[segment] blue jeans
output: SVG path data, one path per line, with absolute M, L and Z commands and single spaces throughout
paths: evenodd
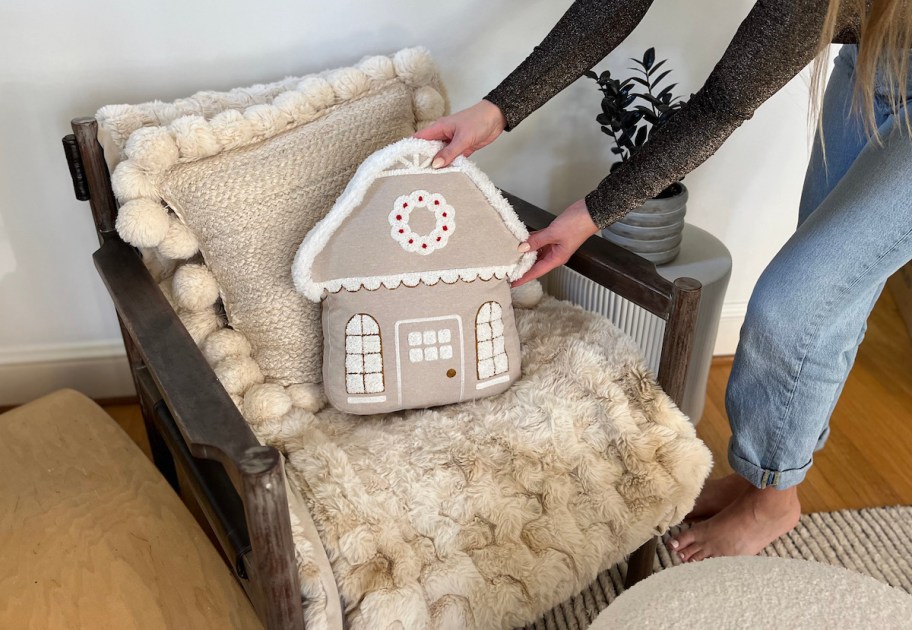
M 813 148 L 801 198 L 798 229 L 764 271 L 752 295 L 727 390 L 726 406 L 733 434 L 729 447 L 729 461 L 734 470 L 758 488 L 773 486 L 781 489 L 800 484 L 812 464 L 814 452 L 822 447 L 829 433 L 828 423 L 866 330 L 866 321 L 888 277 L 912 258 L 912 140 L 905 129 L 904 112 L 893 112 L 884 96 L 888 83 L 879 78 L 875 117 L 884 145 L 866 138 L 862 115 L 851 110 L 856 46 L 842 47 L 824 97 L 822 116 L 826 162 L 818 135 Z

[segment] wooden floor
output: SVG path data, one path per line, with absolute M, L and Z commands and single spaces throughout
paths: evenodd
M 810 512 L 904 504 L 912 505 L 912 342 L 889 291 L 885 291 L 873 311 L 866 336 L 831 421 L 831 433 L 825 448 L 815 455 L 814 465 L 799 490 L 803 511 Z M 716 462 L 713 477 L 731 473 L 726 456 L 726 447 L 730 432 L 724 406 L 724 393 L 731 366 L 731 358 L 715 359 L 710 373 L 707 402 L 698 433 L 713 452 Z
M 804 511 L 809 512 L 903 504 L 912 506 L 912 342 L 889 291 L 885 291 L 870 319 L 868 331 L 831 423 L 831 435 L 825 449 L 816 455 L 815 464 L 799 491 Z M 731 473 L 725 455 L 730 432 L 724 408 L 724 392 L 731 366 L 731 358 L 715 359 L 710 373 L 706 408 L 697 432 L 712 450 L 716 462 L 713 477 Z M 148 448 L 139 407 L 133 404 L 112 404 L 104 407 L 148 453 Z

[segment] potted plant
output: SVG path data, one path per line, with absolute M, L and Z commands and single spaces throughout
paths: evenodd
M 656 61 L 655 48 L 649 48 L 640 59 L 631 59 L 638 67 L 631 68 L 636 74 L 623 80 L 615 79 L 608 70 L 598 74 L 590 70 L 584 75 L 594 80 L 603 96 L 601 103 L 602 112 L 595 118 L 603 132 L 611 138 L 613 145 L 610 150 L 621 159 L 611 165 L 612 171 L 625 162 L 642 146 L 647 143 L 652 132 L 661 127 L 685 102 L 671 92 L 677 84 L 659 85 L 672 73 L 669 69 L 659 72 L 667 60 Z M 688 194 L 686 187 L 680 182 L 674 182 L 655 197 L 629 213 L 622 219 L 601 232 L 604 237 L 658 264 L 670 262 L 679 254 Z

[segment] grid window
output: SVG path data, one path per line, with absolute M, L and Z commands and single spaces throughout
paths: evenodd
M 430 329 L 423 331 L 413 331 L 408 334 L 408 340 L 409 350 L 408 355 L 410 363 L 429 362 L 453 359 L 453 348 L 451 344 L 452 336 L 452 331 L 446 327 L 441 329 Z
M 375 319 L 365 314 L 356 314 L 348 322 L 346 328 L 346 359 L 345 363 L 346 373 L 346 389 L 349 394 L 362 394 L 381 393 L 385 390 L 383 374 L 382 347 L 380 329 Z
M 509 366 L 504 343 L 504 330 L 502 316 L 502 308 L 499 303 L 491 301 L 482 305 L 476 316 L 476 333 L 477 371 L 479 380 L 486 379 L 508 372 Z

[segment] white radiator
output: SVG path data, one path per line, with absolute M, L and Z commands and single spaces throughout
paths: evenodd
M 553 297 L 569 301 L 591 311 L 605 316 L 624 332 L 636 341 L 650 369 L 657 375 L 665 326 L 665 321 L 633 303 L 567 267 L 562 266 L 549 273 L 545 289 Z
M 700 419 L 704 409 L 709 371 L 725 293 L 731 272 L 731 258 L 729 252 L 720 241 L 703 230 L 687 224 L 684 230 L 684 237 L 681 254 L 672 263 L 658 267 L 657 271 L 665 278 L 690 277 L 702 282 L 702 289 L 686 381 L 680 407 L 695 425 Z M 566 267 L 559 267 L 550 273 L 544 284 L 546 291 L 554 297 L 567 300 L 606 317 L 637 342 L 650 370 L 657 375 L 665 326 L 665 321 L 605 288 Z

